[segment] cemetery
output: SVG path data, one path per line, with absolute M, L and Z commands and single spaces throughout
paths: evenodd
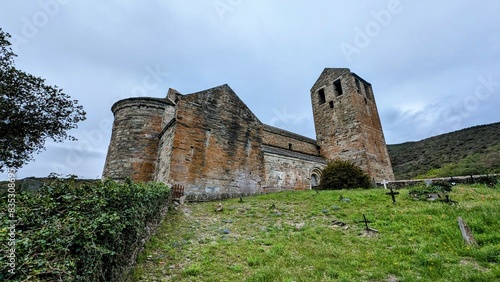
M 406 186 L 395 186 L 393 182 L 382 181 L 377 189 L 357 188 L 353 189 L 285 191 L 207 202 L 187 202 L 182 186 L 152 186 L 148 188 L 128 182 L 123 184 L 75 179 L 26 179 L 15 183 L 20 188 L 19 201 L 19 216 L 26 219 L 18 226 L 28 240 L 19 247 L 26 278 L 38 276 L 43 281 L 58 277 L 91 277 L 95 280 L 105 277 L 128 281 L 431 281 L 497 281 L 500 276 L 500 209 L 500 184 L 497 176 L 489 175 L 419 181 Z M 134 216 L 133 210 L 147 210 L 142 220 L 116 216 L 117 212 Z M 154 199 L 154 207 L 143 206 L 142 197 L 148 195 Z M 100 240 L 118 232 L 124 232 L 120 240 Z M 40 209 L 39 201 L 56 208 L 53 213 L 50 209 Z M 77 226 L 82 224 L 95 229 L 91 233 Z M 102 218 L 117 221 L 118 225 L 109 225 Z M 54 240 L 64 240 L 70 251 Z M 95 245 L 97 252 L 89 250 L 89 245 Z M 40 222 L 46 218 L 47 226 Z
M 500 277 L 500 239 L 498 231 L 500 227 L 500 200 L 499 185 L 457 183 L 449 186 L 441 186 L 439 181 L 435 183 L 423 183 L 404 188 L 370 189 L 303 191 L 288 191 L 206 203 L 185 203 L 176 207 L 168 221 L 164 221 L 138 258 L 138 264 L 129 274 L 130 281 L 228 281 L 485 281 L 497 281 Z M 435 200 L 427 200 L 428 193 L 439 194 Z

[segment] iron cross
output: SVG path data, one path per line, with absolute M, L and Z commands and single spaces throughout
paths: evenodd
M 394 192 L 391 186 L 390 188 L 390 192 L 385 193 L 388 195 L 391 195 L 393 203 L 395 204 L 396 202 L 395 195 L 399 194 L 399 192 Z
M 360 221 L 360 223 L 364 223 L 365 225 L 365 229 L 368 231 L 370 231 L 370 228 L 368 227 L 368 223 L 373 223 L 370 221 L 368 221 L 364 213 L 363 216 L 364 220 L 362 221 Z

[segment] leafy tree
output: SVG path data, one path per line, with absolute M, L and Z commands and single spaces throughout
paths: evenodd
M 56 142 L 61 142 L 67 139 L 76 140 L 73 136 L 68 135 L 66 131 L 77 127 L 77 123 L 84 120 L 86 114 L 81 105 L 77 105 L 78 100 L 71 100 L 69 96 L 56 86 L 45 85 L 45 80 L 17 69 L 14 65 L 14 55 L 9 41 L 10 35 L 0 28 L 0 172 L 8 168 L 19 168 L 34 158 L 33 154 L 45 150 L 45 139 L 50 138 Z
M 364 173 L 362 169 L 351 161 L 345 160 L 336 159 L 328 163 L 326 167 L 322 171 L 321 179 L 319 187 L 322 190 L 335 190 L 355 188 L 370 188 L 370 179 L 368 175 Z

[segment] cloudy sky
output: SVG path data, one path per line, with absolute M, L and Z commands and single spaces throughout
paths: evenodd
M 372 83 L 387 143 L 392 144 L 419 140 L 435 135 L 477 125 L 498 122 L 500 105 L 500 2 L 496 0 L 472 1 L 468 0 L 422 1 L 403 0 L 357 1 L 319 0 L 315 1 L 253 0 L 165 0 L 137 1 L 115 0 L 15 0 L 0 3 L 0 27 L 11 34 L 14 50 L 18 55 L 16 66 L 24 71 L 45 78 L 48 84 L 57 85 L 84 106 L 88 119 L 71 132 L 79 142 L 47 143 L 47 150 L 36 156 L 36 160 L 20 170 L 17 177 L 46 176 L 52 172 L 96 179 L 101 176 L 111 132 L 112 114 L 109 107 L 121 98 L 140 96 L 164 97 L 170 87 L 187 94 L 227 83 L 263 122 L 315 138 L 309 94 L 310 88 L 325 67 L 346 67 Z

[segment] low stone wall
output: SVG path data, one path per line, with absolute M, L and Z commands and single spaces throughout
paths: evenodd
M 423 179 L 411 180 L 403 180 L 391 181 L 386 183 L 387 188 L 399 189 L 417 185 L 425 184 L 430 183 L 443 183 L 468 184 L 477 183 L 478 181 L 487 177 L 499 177 L 500 174 L 493 174 L 491 175 L 480 175 L 462 176 L 442 178 Z M 383 183 L 379 182 L 376 183 L 378 188 L 382 188 L 384 187 Z
M 131 270 L 136 264 L 138 255 L 144 251 L 145 244 L 149 241 L 151 237 L 156 231 L 164 219 L 167 219 L 167 215 L 170 207 L 172 204 L 172 194 L 167 198 L 169 199 L 165 199 L 164 203 L 158 212 L 156 216 L 146 223 L 143 235 L 140 240 L 139 240 L 129 247 L 129 253 L 125 255 L 128 256 L 128 261 L 123 265 L 119 268 L 113 271 L 115 281 L 126 281 L 130 275 Z

